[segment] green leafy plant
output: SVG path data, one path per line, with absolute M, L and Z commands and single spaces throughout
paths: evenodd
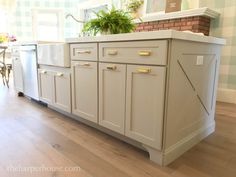
M 96 18 L 89 21 L 84 25 L 83 32 L 86 32 L 90 34 L 95 35 L 100 32 L 101 33 L 108 33 L 112 34 L 127 33 L 132 32 L 135 28 L 135 24 L 131 21 L 133 20 L 129 13 L 122 10 L 118 10 L 113 7 L 112 8 L 111 10 L 101 10 L 98 12 L 94 14 L 96 14 Z
M 141 6 L 144 2 L 143 0 L 130 0 L 127 5 L 127 9 L 132 13 L 136 13 Z

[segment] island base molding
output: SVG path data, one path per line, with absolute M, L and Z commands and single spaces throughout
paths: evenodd
M 178 142 L 172 146 L 166 149 L 163 154 L 163 158 L 162 165 L 165 166 L 169 164 L 179 157 L 191 148 L 197 144 L 202 140 L 215 131 L 215 121 L 213 121 L 210 125 L 204 128 L 202 128 L 194 132 L 185 138 Z

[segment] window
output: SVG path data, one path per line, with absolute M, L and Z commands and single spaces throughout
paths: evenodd
M 94 12 L 98 12 L 100 10 L 108 8 L 109 10 L 112 6 L 112 0 L 97 0 L 95 4 L 93 0 L 89 0 L 78 4 L 78 19 L 82 21 L 89 21 L 89 20 L 94 18 L 95 16 Z M 78 24 L 79 31 L 81 31 L 83 27 L 83 24 Z
M 146 7 L 145 5 L 146 9 L 146 13 L 147 15 L 151 13 L 159 13 L 157 12 L 161 13 L 160 12 L 164 13 L 165 11 L 166 5 L 166 1 L 164 0 L 147 0 L 145 1 Z
M 63 30 L 64 26 L 63 11 L 59 9 L 34 9 L 32 10 L 33 14 L 33 31 L 34 39 L 38 40 L 49 41 L 59 41 L 64 39 L 64 32 Z
M 6 11 L 2 8 L 0 6 L 0 16 L 1 22 L 0 29 L 0 33 L 7 33 L 8 31 L 8 23 L 7 25 L 8 18 L 7 20 L 8 17 Z

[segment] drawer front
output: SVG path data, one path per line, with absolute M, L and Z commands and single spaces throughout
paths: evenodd
M 102 61 L 110 62 L 127 63 L 144 64 L 161 65 L 166 65 L 167 63 L 167 51 L 168 41 L 166 40 L 158 40 L 154 41 L 149 41 L 127 42 L 120 42 L 104 43 L 100 43 L 99 46 L 99 60 Z
M 96 61 L 98 60 L 97 43 L 88 43 L 86 44 L 71 44 L 70 47 L 70 55 L 72 60 L 79 60 Z

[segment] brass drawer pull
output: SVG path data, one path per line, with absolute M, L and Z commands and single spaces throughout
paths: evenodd
M 117 69 L 116 65 L 108 65 L 106 68 L 110 70 L 116 70 Z
M 91 54 L 91 51 L 89 50 L 86 50 L 82 51 L 77 51 L 78 54 Z
M 118 51 L 116 50 L 108 50 L 107 54 L 108 52 L 108 55 L 117 55 L 118 53 Z
M 91 65 L 88 63 L 81 63 L 83 64 L 78 64 L 75 66 L 86 66 L 87 67 Z
M 40 74 L 46 74 L 48 72 L 44 70 L 40 72 L 42 73 Z
M 137 70 L 138 73 L 142 73 L 147 74 L 151 72 L 151 68 L 141 68 Z
M 139 51 L 139 56 L 150 56 L 151 55 L 151 51 Z
M 62 73 L 57 73 L 56 76 L 61 77 L 65 74 Z

